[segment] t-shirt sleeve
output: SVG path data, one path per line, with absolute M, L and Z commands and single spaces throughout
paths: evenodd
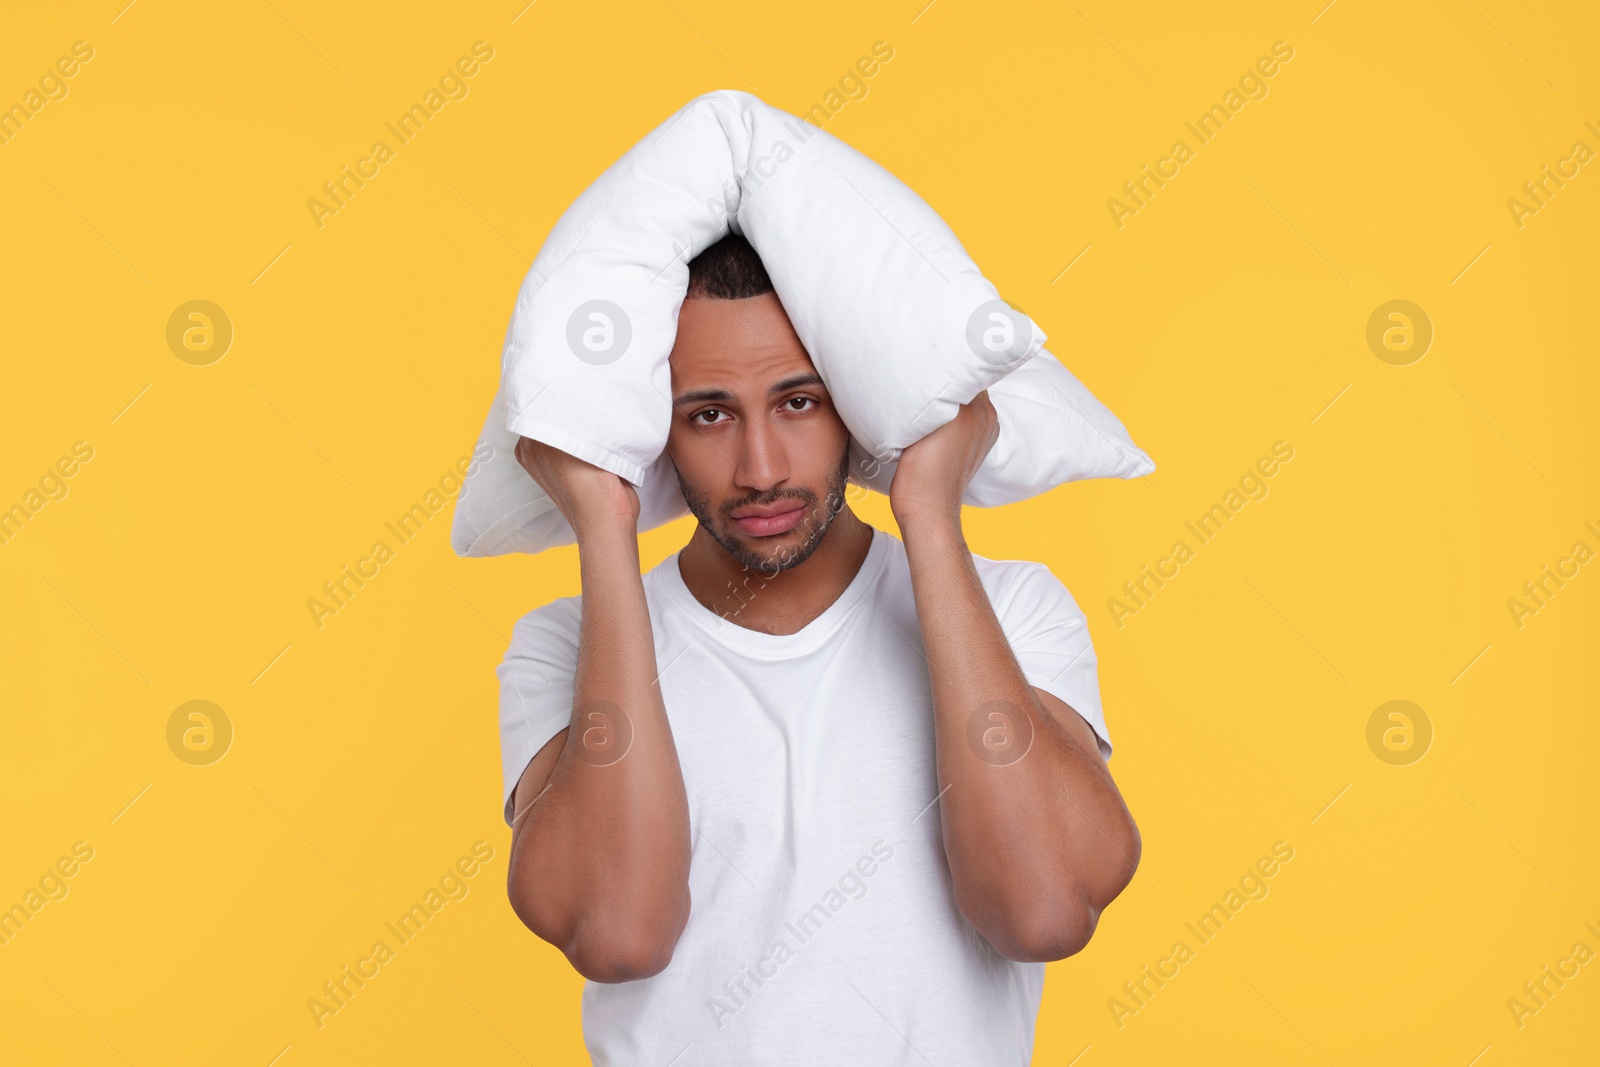
M 1094 729 L 1102 756 L 1108 760 L 1113 750 L 1102 710 L 1096 658 L 1086 618 L 1069 591 L 1047 566 L 1037 563 L 1020 563 L 1001 597 L 995 613 L 1029 684 L 1054 695 L 1074 709 Z
M 512 793 L 529 762 L 556 733 L 570 725 L 578 649 L 579 611 L 573 598 L 553 602 L 524 616 L 515 625 L 510 645 L 496 671 L 500 685 L 500 733 L 503 770 L 504 819 L 510 824 Z

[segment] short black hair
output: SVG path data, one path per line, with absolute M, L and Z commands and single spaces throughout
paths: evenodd
M 774 291 L 774 286 L 757 252 L 745 237 L 731 232 L 689 261 L 689 280 L 685 298 L 703 298 L 728 300 L 750 298 Z

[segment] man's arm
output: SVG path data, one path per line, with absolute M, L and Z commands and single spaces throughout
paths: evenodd
M 639 567 L 636 494 L 625 481 L 546 445 L 522 439 L 517 456 L 555 502 L 577 533 L 583 598 L 571 725 L 551 738 L 525 770 L 514 793 L 508 894 L 518 917 L 537 935 L 561 949 L 581 975 L 596 982 L 622 982 L 648 977 L 665 969 L 688 918 L 690 841 L 685 787 L 657 682 L 653 639 Z
M 903 535 L 932 686 L 944 847 L 961 913 L 1003 956 L 1020 961 L 1045 961 L 1069 957 L 1087 944 L 1102 910 L 1132 879 L 1140 853 L 1139 833 L 1103 761 L 1092 729 L 1069 705 L 1029 684 L 1004 634 L 962 535 L 959 500 L 999 431 L 987 393 L 980 393 L 954 420 L 905 450 L 891 488 L 891 502 Z

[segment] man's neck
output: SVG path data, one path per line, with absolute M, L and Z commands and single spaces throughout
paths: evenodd
M 752 569 L 737 561 L 699 525 L 678 558 L 680 573 L 690 592 L 703 606 L 740 626 L 765 633 L 783 635 L 796 633 L 830 607 L 844 592 L 864 562 L 876 531 L 845 506 L 837 513 L 818 546 L 801 564 L 776 573 Z

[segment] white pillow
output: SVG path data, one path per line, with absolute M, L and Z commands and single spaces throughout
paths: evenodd
M 482 433 L 494 456 L 469 473 L 455 515 L 451 541 L 458 554 L 477 557 L 573 543 L 572 529 L 514 458 L 518 435 L 542 441 L 626 478 L 640 490 L 642 531 L 687 513 L 665 448 L 671 418 L 669 357 L 692 258 L 731 231 L 745 236 L 759 254 L 785 310 L 852 436 L 852 481 L 887 493 L 899 451 L 954 417 L 959 406 L 987 387 L 1000 419 L 1001 437 L 974 478 L 965 503 L 990 507 L 1033 496 L 1065 481 L 1097 477 L 1139 477 L 1155 468 L 1114 416 L 1042 347 L 1046 335 L 1027 316 L 1005 304 L 934 210 L 893 175 L 843 142 L 744 92 L 721 90 L 695 98 L 627 152 L 578 197 L 553 227 L 522 285 L 503 348 L 501 383 Z

